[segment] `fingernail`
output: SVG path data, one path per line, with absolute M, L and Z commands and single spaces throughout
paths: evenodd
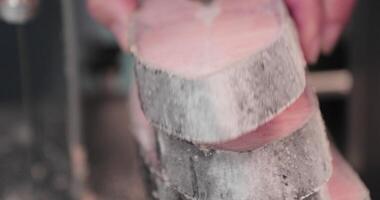
M 324 31 L 322 41 L 322 51 L 324 55 L 330 54 L 333 50 L 340 35 L 341 31 L 341 26 L 334 24 L 330 25 L 327 25 Z
M 309 64 L 315 64 L 317 61 L 319 57 L 320 51 L 320 39 L 318 38 L 319 39 L 315 38 L 317 39 L 313 39 L 313 41 L 309 42 L 313 45 L 310 45 L 307 51 L 307 59 Z

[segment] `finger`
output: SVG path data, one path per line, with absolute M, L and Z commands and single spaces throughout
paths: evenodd
M 112 31 L 115 35 L 120 44 L 123 49 L 127 50 L 128 46 L 127 30 L 130 17 L 135 8 L 136 8 L 137 4 L 136 0 L 87 0 L 87 6 L 91 14 L 96 20 L 104 25 Z
M 323 53 L 327 54 L 331 52 L 335 45 L 340 35 L 350 16 L 356 0 L 324 0 L 324 17 L 323 22 L 322 45 L 322 49 Z
M 322 17 L 323 11 L 322 0 L 285 0 L 293 17 L 296 23 L 298 29 L 302 47 L 307 61 L 310 63 L 316 62 L 320 53 L 321 43 L 321 36 L 320 36 L 322 24 Z
M 332 147 L 333 165 L 333 174 L 330 180 L 327 184 L 329 195 L 330 193 L 331 200 L 364 200 L 369 199 L 369 192 L 356 173 L 338 152 L 334 147 Z
M 97 20 L 104 25 L 108 27 L 112 27 L 114 25 L 112 24 L 121 23 L 126 23 L 129 19 L 127 18 L 134 9 L 136 5 L 136 4 L 135 0 L 87 0 L 87 6 L 89 10 L 91 15 Z

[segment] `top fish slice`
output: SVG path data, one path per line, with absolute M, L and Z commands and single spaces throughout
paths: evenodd
M 262 0 L 251 1 L 247 0 L 237 1 L 233 5 L 226 0 L 219 0 L 212 3 L 204 12 L 218 12 L 210 21 L 199 19 L 196 13 L 192 19 L 190 12 L 199 13 L 199 4 L 189 1 L 173 1 L 174 6 L 168 6 L 184 9 L 182 17 L 189 20 L 183 25 L 168 17 L 159 18 L 160 15 L 155 15 L 161 24 L 169 23 L 156 31 L 150 20 L 151 16 L 142 14 L 135 24 L 148 28 L 142 29 L 136 28 L 135 46 L 137 62 L 135 70 L 139 89 L 139 93 L 144 113 L 152 125 L 180 138 L 199 143 L 216 143 L 234 139 L 245 133 L 255 129 L 273 118 L 296 100 L 301 95 L 305 88 L 304 61 L 294 26 L 282 1 Z M 251 33 L 256 42 L 246 45 L 240 41 L 245 39 L 246 32 Z M 269 26 L 265 25 L 250 26 L 249 22 L 260 21 L 260 19 L 268 20 Z M 202 31 L 190 35 L 192 29 L 196 31 L 199 26 Z M 222 41 L 207 45 L 202 41 Z M 156 4 L 157 13 L 165 9 Z M 267 34 L 257 34 L 261 29 L 265 29 Z M 165 33 L 173 33 L 168 37 L 164 37 Z M 260 10 L 254 2 L 261 5 Z M 211 10 L 214 5 L 217 11 Z M 184 42 L 178 45 L 179 40 Z M 175 5 L 182 3 L 187 5 Z

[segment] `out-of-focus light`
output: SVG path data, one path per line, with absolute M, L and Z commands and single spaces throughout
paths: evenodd
M 8 23 L 13 24 L 21 25 L 26 23 L 30 20 L 35 16 L 39 2 L 39 0 L 0 0 L 0 15 L 1 19 Z

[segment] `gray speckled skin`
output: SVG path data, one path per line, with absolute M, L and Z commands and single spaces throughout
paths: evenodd
M 301 199 L 315 192 L 315 190 L 325 184 L 331 175 L 332 170 L 330 153 L 324 125 L 319 112 L 316 113 L 305 126 L 287 138 L 271 143 L 251 152 L 205 151 L 192 144 L 168 135 L 166 132 L 158 131 L 162 169 L 162 173 L 167 180 L 165 182 L 182 194 L 197 200 L 290 200 Z
M 160 187 L 159 185 L 157 192 L 156 190 L 156 195 L 157 195 L 155 199 L 168 200 L 199 200 L 197 199 L 192 197 L 188 197 L 180 193 L 174 189 L 169 187 L 168 185 L 163 184 L 163 182 L 160 182 Z M 331 200 L 331 198 L 330 198 L 327 190 L 325 189 L 322 190 L 317 192 L 316 192 L 309 196 L 303 199 L 304 200 Z M 362 199 L 365 200 L 370 200 L 368 199 Z M 276 199 L 279 200 L 283 200 L 281 199 Z M 295 199 L 293 200 L 297 200 L 299 199 Z
M 190 80 L 155 68 L 149 67 L 137 60 L 135 71 L 139 89 L 139 93 L 144 113 L 153 126 L 179 138 L 194 142 L 207 143 L 214 143 L 236 138 L 241 135 L 256 128 L 268 121 L 296 100 L 305 89 L 305 62 L 298 43 L 297 35 L 294 30 L 294 25 L 289 18 L 283 24 L 277 39 L 265 49 L 255 53 L 251 56 L 233 64 L 216 73 Z
M 304 199 L 305 200 L 331 200 L 331 198 L 330 198 L 327 186 L 323 186 L 320 190 L 309 196 Z
M 178 191 L 166 184 L 162 181 L 160 180 L 156 180 L 157 184 L 157 191 L 153 192 L 155 193 L 155 199 L 160 200 L 194 200 L 194 198 L 187 196 L 184 195 L 178 192 Z

